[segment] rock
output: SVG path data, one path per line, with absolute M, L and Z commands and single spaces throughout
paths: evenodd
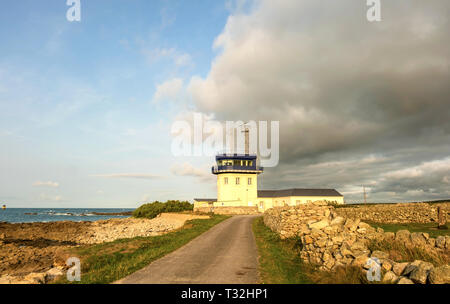
M 333 226 L 338 225 L 342 225 L 344 223 L 345 219 L 343 217 L 339 216 L 335 218 L 331 221 L 330 225 Z
M 308 235 L 307 234 L 304 238 L 305 245 L 306 244 L 311 244 L 313 243 L 313 239 Z
M 312 223 L 308 225 L 310 229 L 322 229 L 330 225 L 329 224 L 329 223 L 327 219 L 322 220 L 317 222 Z
M 63 270 L 59 268 L 55 267 L 53 268 L 52 268 L 46 272 L 48 281 L 49 280 L 53 280 L 60 276 L 61 276 L 65 274 Z
M 444 265 L 431 269 L 429 273 L 428 279 L 431 284 L 450 284 L 450 265 Z
M 386 283 L 394 283 L 398 280 L 398 276 L 393 272 L 392 271 L 388 271 L 384 276 L 382 281 Z
M 1 276 L 0 279 L 0 284 L 11 284 L 12 277 L 8 275 L 3 275 L 5 276 Z
M 384 240 L 389 241 L 390 241 L 394 240 L 395 236 L 395 233 L 391 232 L 385 232 L 384 235 Z
M 445 245 L 446 241 L 444 236 L 438 236 L 436 239 L 436 247 L 443 249 L 445 248 Z
M 322 239 L 318 239 L 315 243 L 316 246 L 321 247 L 319 248 L 325 247 L 325 246 L 327 242 L 327 238 L 320 238 Z
M 372 252 L 371 257 L 375 257 L 379 259 L 388 259 L 389 257 L 389 253 L 384 252 L 382 251 L 376 250 Z
M 406 263 L 398 263 L 394 264 L 393 268 L 393 272 L 398 276 L 401 276 L 403 273 L 406 267 L 409 263 L 405 262 Z
M 25 281 L 29 281 L 32 284 L 45 284 L 46 282 L 47 274 L 45 273 L 31 273 L 27 275 L 24 278 Z
M 415 245 L 422 246 L 426 244 L 426 240 L 423 235 L 422 233 L 411 233 L 410 239 L 411 237 L 411 242 Z
M 368 256 L 366 255 L 360 255 L 353 260 L 351 264 L 353 266 L 362 267 L 366 266 L 367 260 L 368 260 Z
M 344 239 L 342 235 L 339 235 L 332 238 L 333 243 L 339 243 L 339 244 L 343 242 Z
M 400 230 L 398 231 L 397 232 L 395 238 L 396 241 L 405 242 L 409 242 L 410 240 L 410 232 L 407 230 Z
M 383 234 L 384 233 L 384 229 L 380 227 L 379 227 L 376 229 L 377 233 Z
M 382 270 L 387 271 L 391 271 L 393 267 L 394 262 L 392 260 L 386 259 L 384 259 L 381 261 L 382 265 Z
M 397 284 L 414 284 L 414 282 L 409 279 L 405 277 L 401 277 L 398 281 Z
M 364 228 L 368 229 L 372 227 L 368 224 L 364 222 L 359 222 L 358 227 L 359 228 Z
M 365 250 L 367 249 L 366 245 L 362 242 L 360 241 L 356 241 L 358 242 L 353 243 L 350 248 L 351 248 L 352 251 L 360 251 Z
M 365 234 L 367 231 L 367 229 L 365 228 L 360 228 L 356 230 L 357 232 L 361 234 Z
M 405 268 L 402 275 L 406 276 L 408 275 L 418 267 L 422 261 L 418 260 L 416 260 L 413 262 L 408 264 Z
M 419 264 L 419 266 L 412 271 L 409 277 L 413 282 L 420 284 L 424 284 L 427 282 L 427 278 L 430 271 L 431 270 L 433 269 L 433 265 L 427 262 L 423 262 Z

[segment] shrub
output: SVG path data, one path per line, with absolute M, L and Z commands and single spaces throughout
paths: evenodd
M 164 203 L 157 201 L 150 203 L 145 204 L 136 209 L 133 213 L 133 217 L 140 218 L 150 218 L 148 219 L 154 218 L 160 214 L 166 212 L 172 212 L 193 211 L 193 204 L 186 201 L 178 201 L 170 200 Z

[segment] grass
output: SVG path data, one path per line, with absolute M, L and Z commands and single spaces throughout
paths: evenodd
M 299 238 L 285 239 L 281 239 L 278 234 L 270 230 L 264 223 L 262 217 L 258 217 L 253 223 L 253 230 L 255 237 L 259 255 L 259 263 L 260 281 L 264 284 L 365 284 L 369 283 L 366 277 L 359 268 L 350 266 L 337 268 L 334 272 L 322 271 L 316 266 L 308 264 L 302 261 L 299 254 L 301 250 L 302 246 L 301 242 Z
M 416 247 L 406 246 L 399 242 L 388 241 L 384 240 L 373 240 L 369 243 L 368 247 L 371 251 L 376 250 L 380 250 L 389 253 L 389 257 L 396 262 L 410 262 L 416 260 L 420 260 L 424 261 L 429 262 L 436 266 L 445 265 L 450 263 L 450 253 L 439 254 L 426 250 L 423 248 L 415 246 Z
M 220 222 L 228 218 L 228 216 L 219 215 L 215 215 L 208 219 L 200 219 L 188 221 L 182 228 L 164 235 L 149 237 L 138 237 L 130 239 L 122 239 L 111 242 L 94 245 L 88 245 L 76 248 L 70 253 L 81 259 L 81 281 L 74 283 L 91 284 L 105 284 L 110 283 L 125 277 L 130 274 L 146 266 L 155 260 L 179 248 Z M 70 283 L 64 277 L 54 283 Z
M 308 266 L 300 259 L 299 255 L 300 249 L 298 241 L 293 239 L 287 240 L 282 240 L 277 233 L 270 230 L 264 223 L 262 217 L 258 217 L 253 223 L 253 231 L 255 236 L 259 257 L 259 270 L 261 283 L 266 284 L 307 284 L 312 282 L 306 274 Z
M 367 221 L 365 219 L 364 223 L 365 222 L 376 228 L 380 227 L 386 232 L 396 232 L 399 230 L 403 230 L 405 229 L 411 232 L 423 232 L 428 233 L 431 237 L 436 238 L 437 236 L 441 236 L 450 235 L 450 229 L 437 229 L 437 223 L 417 223 L 395 224 L 378 223 Z

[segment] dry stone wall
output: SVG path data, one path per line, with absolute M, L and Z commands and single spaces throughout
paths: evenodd
M 318 266 L 323 270 L 332 271 L 341 266 L 356 266 L 366 273 L 370 266 L 370 261 L 375 258 L 380 262 L 384 282 L 404 284 L 409 283 L 450 283 L 450 265 L 435 267 L 431 264 L 423 261 L 412 261 L 408 263 L 397 263 L 389 259 L 389 253 L 369 250 L 368 246 L 371 240 L 387 240 L 391 242 L 400 242 L 407 246 L 421 246 L 427 250 L 436 254 L 446 254 L 450 249 L 450 236 L 441 236 L 435 239 L 429 237 L 428 233 L 411 233 L 407 230 L 401 230 L 396 233 L 385 232 L 380 228 L 376 229 L 358 219 L 346 218 L 338 214 L 336 209 L 323 202 L 313 202 L 315 203 L 291 207 L 280 207 L 267 210 L 264 214 L 264 223 L 283 238 L 300 237 L 302 244 L 301 258 L 310 263 Z
M 194 208 L 194 212 L 206 213 L 210 213 L 228 215 L 249 215 L 260 214 L 260 213 L 257 206 L 242 206 L 240 207 L 200 207 Z
M 337 214 L 343 217 L 370 221 L 382 223 L 423 223 L 438 222 L 438 207 L 441 207 L 443 211 L 448 214 L 450 211 L 450 202 L 446 203 L 433 204 L 423 203 L 410 203 L 388 204 L 364 205 L 348 206 L 336 209 Z

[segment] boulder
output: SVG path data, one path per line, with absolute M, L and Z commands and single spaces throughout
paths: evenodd
M 397 241 L 404 242 L 408 242 L 410 241 L 410 237 L 411 233 L 407 230 L 398 230 L 395 236 L 395 240 Z
M 322 239 L 318 239 L 315 243 L 315 245 L 321 248 L 326 246 L 327 242 L 328 239 L 326 238 L 320 238 Z
M 46 273 L 30 273 L 24 277 L 24 280 L 29 282 L 32 284 L 44 284 L 46 283 L 47 275 Z
M 311 236 L 307 235 L 305 237 L 304 235 L 304 240 L 305 244 L 312 244 L 313 242 L 313 238 L 312 240 Z
M 311 223 L 308 225 L 310 229 L 322 229 L 330 225 L 329 224 L 329 223 L 327 219 L 323 219 L 323 220 L 317 222 Z
M 409 263 L 405 262 L 406 263 L 397 263 L 393 265 L 393 271 L 397 276 L 401 276 L 403 273 L 405 269 Z
M 398 281 L 397 284 L 414 284 L 414 282 L 409 279 L 405 277 L 401 277 Z
M 384 235 L 384 240 L 389 241 L 390 241 L 394 240 L 395 236 L 395 233 L 391 232 L 385 232 Z
M 429 273 L 428 279 L 431 284 L 450 284 L 450 265 L 444 265 L 431 269 Z
M 445 245 L 446 241 L 444 236 L 438 236 L 436 239 L 435 243 L 436 247 L 443 249 L 445 248 Z
M 392 271 L 388 271 L 384 276 L 382 281 L 385 283 L 394 283 L 398 280 L 398 276 L 393 272 Z
M 356 241 L 358 242 L 354 242 L 351 246 L 352 247 L 350 247 L 352 251 L 362 251 L 367 249 L 366 245 L 362 242 L 360 241 Z
M 402 275 L 407 276 L 417 268 L 422 262 L 421 260 L 416 260 L 413 262 L 408 264 L 405 268 Z
M 369 259 L 368 255 L 362 255 L 355 257 L 355 258 L 351 263 L 352 266 L 362 267 L 366 266 L 367 262 L 368 258 Z
M 375 257 L 379 259 L 388 259 L 389 257 L 389 253 L 384 252 L 382 251 L 376 250 L 372 252 L 371 257 Z
M 382 270 L 387 271 L 391 271 L 393 267 L 394 262 L 392 260 L 388 259 L 382 259 L 381 263 L 382 265 Z
M 425 245 L 426 244 L 426 240 L 423 235 L 422 233 L 411 233 L 411 241 L 414 245 L 421 246 Z
M 426 262 L 422 262 L 421 264 L 410 273 L 409 278 L 414 282 L 418 284 L 426 284 L 428 275 L 431 270 L 433 269 L 433 265 L 430 263 Z
M 57 267 L 53 267 L 55 268 L 52 268 L 46 272 L 48 281 L 49 280 L 53 280 L 60 276 L 64 275 L 64 273 L 63 269 Z
M 345 219 L 343 217 L 339 216 L 335 218 L 331 221 L 330 225 L 332 226 L 345 224 L 344 223 Z

